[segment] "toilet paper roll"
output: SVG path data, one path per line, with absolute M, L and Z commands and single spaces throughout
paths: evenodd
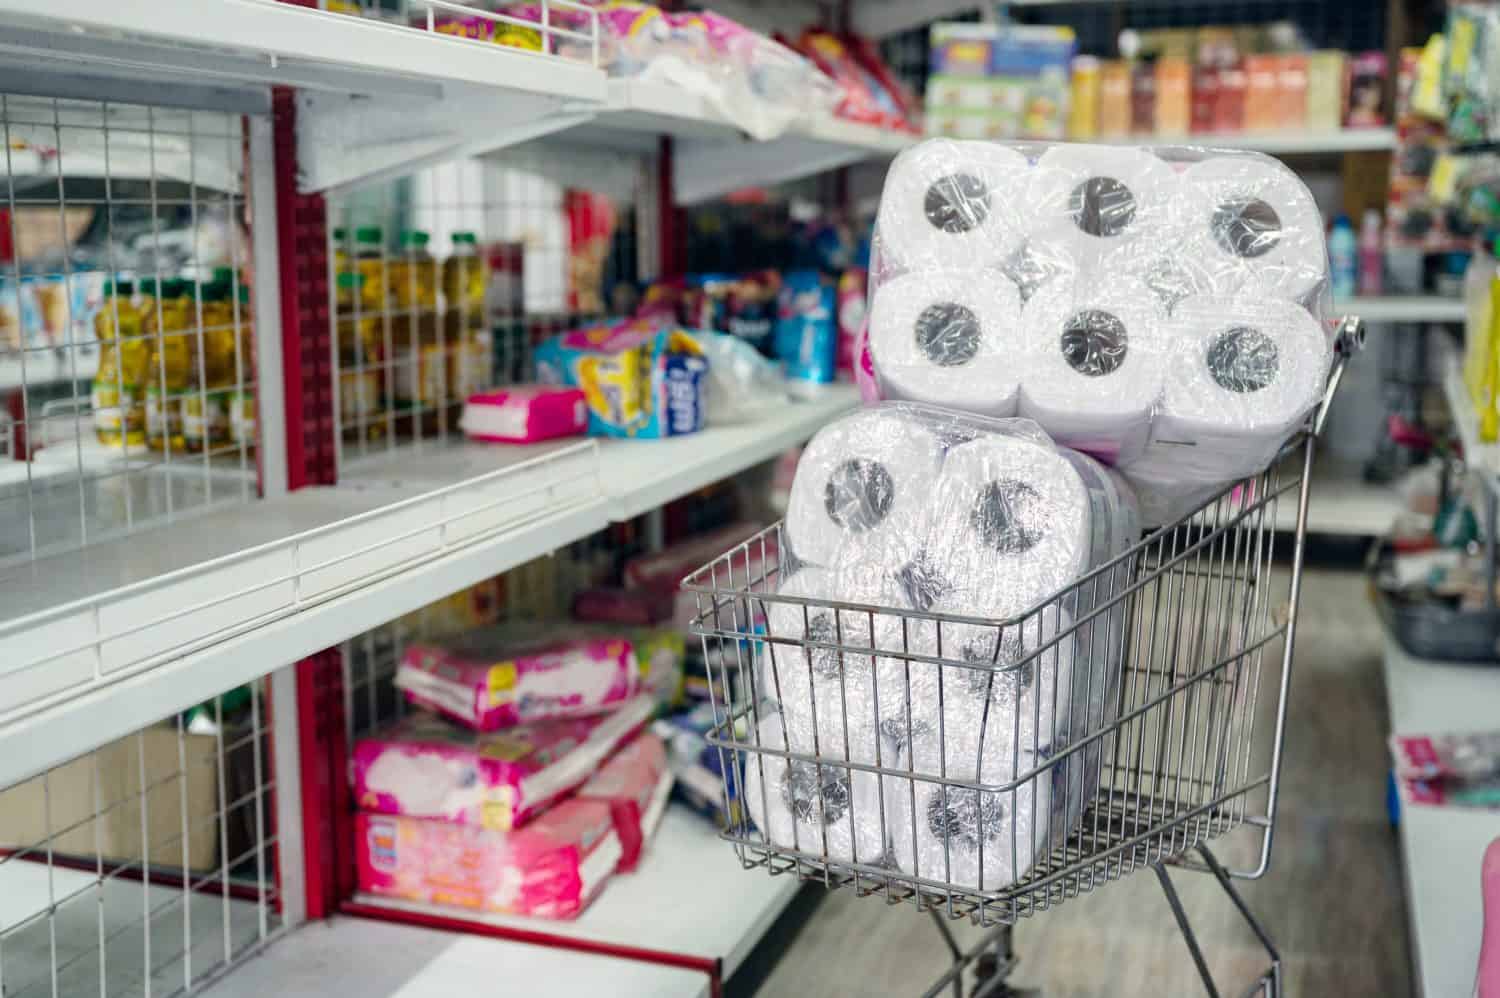
M 1015 413 L 1020 378 L 1015 359 L 1021 340 L 1021 301 L 1017 287 L 999 270 L 979 273 L 913 271 L 883 283 L 875 294 L 869 321 L 869 341 L 872 360 L 885 397 L 938 404 L 991 416 L 1009 416 Z
M 1172 320 L 1174 346 L 1162 402 L 1152 430 L 1150 456 L 1156 467 L 1174 467 L 1205 482 L 1226 481 L 1264 469 L 1322 396 L 1332 356 L 1330 344 L 1319 323 L 1304 309 L 1291 302 L 1218 297 L 1188 299 L 1179 305 Z
M 1070 284 L 1077 279 L 1078 259 L 1064 247 L 1036 240 L 1028 240 L 1002 265 L 1002 269 L 1016 285 L 1023 303 L 1027 301 L 1041 288 L 1053 282 L 1066 282 Z M 1122 254 L 1124 262 L 1132 262 L 1138 258 L 1139 254 Z
M 1029 171 L 1029 160 L 1015 149 L 991 143 L 937 139 L 926 141 L 896 157 L 887 176 L 877 215 L 876 240 L 882 268 L 902 270 L 945 268 L 972 269 L 999 265 L 1019 247 L 1021 239 L 1017 192 L 1023 190 Z
M 876 656 L 863 650 L 922 653 L 931 646 L 932 624 L 908 619 L 893 611 L 905 608 L 904 596 L 889 579 L 876 573 L 852 574 L 844 578 L 831 571 L 809 566 L 787 581 L 777 595 L 812 600 L 830 600 L 895 608 L 891 613 L 874 610 L 835 610 L 825 606 L 766 600 L 767 632 L 774 638 L 832 646 L 815 647 L 772 640 L 761 643 L 756 695 L 779 703 L 789 731 L 803 740 L 809 753 L 867 763 L 884 762 L 877 749 L 877 686 L 874 674 Z
M 1161 388 L 1167 349 L 1165 320 L 1150 289 L 1141 281 L 1127 277 L 1085 273 L 1073 284 L 1048 284 L 1032 297 L 1022 312 L 1026 336 L 1023 354 L 1019 414 L 1036 421 L 1059 444 L 1089 453 L 1111 465 L 1129 460 L 1144 448 Z
M 918 550 L 899 574 L 907 598 L 916 609 L 1000 620 L 1024 611 L 1072 581 L 1088 567 L 1096 539 L 1089 493 L 1073 464 L 1042 437 L 994 433 L 951 449 L 935 484 L 928 491 L 928 521 Z
M 817 763 L 750 751 L 744 758 L 744 798 L 753 822 L 772 844 L 838 862 L 877 863 L 887 854 L 880 805 L 879 778 L 873 773 L 831 763 Z M 763 748 L 806 753 L 810 750 L 784 727 L 782 716 L 773 714 L 762 719 L 756 731 L 757 744 Z
M 1327 280 L 1328 266 L 1323 219 L 1306 185 L 1292 170 L 1268 156 L 1215 156 L 1189 166 L 1182 175 L 1179 219 L 1188 233 L 1184 256 L 1200 261 L 1209 271 L 1210 286 L 1214 294 L 1247 294 L 1297 300 L 1316 293 Z
M 864 409 L 823 428 L 802 452 L 788 500 L 784 527 L 799 558 L 814 565 L 831 566 L 843 552 L 846 561 L 865 559 L 873 572 L 883 565 L 900 565 L 922 511 L 944 452 L 942 442 L 927 426 L 896 408 Z
M 1033 169 L 1025 203 L 1030 238 L 1062 246 L 1092 262 L 1090 256 L 1146 237 L 1155 238 L 1170 219 L 1179 181 L 1170 166 L 1147 150 L 1125 147 L 1057 144 L 1046 149 Z

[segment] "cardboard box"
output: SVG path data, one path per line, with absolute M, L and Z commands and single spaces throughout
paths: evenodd
M 1278 130 L 1299 130 L 1305 127 L 1307 105 L 1308 73 L 1306 56 L 1295 54 L 1285 54 L 1278 57 L 1278 74 L 1276 126 Z
M 1307 92 L 1305 123 L 1308 130 L 1333 131 L 1342 127 L 1346 70 L 1346 59 L 1344 53 L 1339 51 L 1317 51 L 1307 56 Z
M 1275 130 L 1278 126 L 1280 73 L 1280 56 L 1263 54 L 1247 56 L 1244 60 L 1246 83 L 1244 103 L 1244 129 L 1250 132 Z
M 1131 81 L 1129 65 L 1121 60 L 1102 62 L 1100 76 L 1100 96 L 1098 118 L 1098 135 L 1103 138 L 1120 138 L 1129 135 L 1131 124 Z
M 1155 67 L 1155 133 L 1160 136 L 1173 137 L 1185 136 L 1190 130 L 1192 113 L 1191 68 L 1189 61 L 1185 57 L 1173 55 L 1159 58 Z
M 984 79 L 990 75 L 993 62 L 993 48 L 998 26 L 991 24 L 954 23 L 935 23 L 929 31 L 929 75 Z

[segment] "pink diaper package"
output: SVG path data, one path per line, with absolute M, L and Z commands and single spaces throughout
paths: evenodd
M 478 440 L 493 442 L 526 443 L 584 434 L 588 424 L 588 409 L 584 393 L 580 389 L 546 385 L 514 385 L 469 395 L 459 425 L 468 437 Z
M 612 713 L 588 718 L 542 722 L 484 735 L 460 729 L 430 714 L 416 713 L 354 744 L 352 774 L 356 806 L 362 811 L 435 819 L 504 831 L 519 826 L 588 778 L 617 746 L 648 720 L 655 707 L 651 695 L 638 695 Z
M 617 872 L 627 872 L 636 868 L 646 845 L 664 815 L 673 781 L 668 765 L 665 744 L 659 736 L 649 731 L 642 733 L 619 751 L 580 788 L 577 798 L 600 800 L 609 805 L 622 850 Z
M 611 874 L 622 852 L 607 804 L 597 801 L 574 799 L 555 806 L 526 827 L 508 833 L 417 818 L 359 814 L 356 819 L 357 878 L 359 890 L 406 899 L 486 911 L 555 919 L 572 919 L 591 902 Z
M 641 674 L 632 645 L 624 636 L 589 636 L 567 639 L 556 636 L 528 637 L 526 630 L 500 626 L 407 646 L 394 681 L 411 702 L 433 709 L 477 730 L 489 731 L 542 720 L 583 716 L 596 713 L 637 693 Z

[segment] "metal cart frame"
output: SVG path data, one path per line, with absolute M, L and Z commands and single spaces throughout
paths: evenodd
M 1246 994 L 1280 995 L 1281 967 L 1278 949 L 1232 883 L 1266 873 L 1272 848 L 1315 444 L 1348 359 L 1364 342 L 1360 321 L 1350 317 L 1337 328 L 1335 359 L 1320 406 L 1267 471 L 1237 483 L 1026 612 L 1006 619 L 963 617 L 777 594 L 781 581 L 797 569 L 778 523 L 697 570 L 683 584 L 698 597 L 695 625 L 712 673 L 716 726 L 709 739 L 721 752 L 729 840 L 744 864 L 930 911 L 954 962 L 927 993 L 961 993 L 965 967 L 978 969 L 977 995 L 1008 995 L 1005 978 L 1015 961 L 1009 930 L 1020 919 L 1146 866 L 1155 872 L 1209 996 L 1220 995 L 1166 868 L 1168 864 L 1213 875 L 1263 945 L 1270 965 Z M 767 782 L 779 780 L 786 807 L 815 808 L 822 832 L 777 842 L 755 825 L 748 812 L 768 813 Z M 811 700 L 810 741 L 760 723 L 780 708 L 791 685 Z M 950 739 L 946 718 L 966 689 L 983 700 L 977 748 Z M 1207 844 L 1241 827 L 1260 837 L 1255 858 L 1243 868 L 1227 868 Z M 1296 503 L 1289 570 L 1273 574 L 1278 506 Z M 855 828 L 877 821 L 882 844 L 904 826 L 908 841 L 878 855 L 861 855 Z M 978 946 L 963 952 L 944 922 L 961 916 L 993 929 Z M 1280 662 L 1274 711 L 1256 711 L 1264 664 Z M 918 699 L 932 707 L 934 677 L 936 726 L 915 718 Z M 923 867 L 921 810 L 933 833 Z M 916 758 L 923 740 L 936 745 L 936 760 Z

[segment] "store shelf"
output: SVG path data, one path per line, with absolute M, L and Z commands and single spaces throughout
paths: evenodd
M 0 84 L 14 92 L 90 99 L 107 92 L 114 100 L 259 113 L 268 112 L 270 84 L 299 87 L 299 177 L 304 190 L 321 190 L 459 155 L 473 155 L 571 126 L 577 114 L 603 103 L 606 78 L 595 66 L 567 59 L 269 0 L 154 0 L 150 3 L 100 3 L 95 0 L 56 0 L 42 9 L 29 0 L 0 0 L 0 41 L 8 55 Z
M 1466 311 L 1462 299 L 1437 295 L 1423 296 L 1361 296 L 1335 303 L 1335 313 L 1345 315 L 1357 315 L 1367 323 L 1463 323 Z
M 1486 846 L 1500 835 L 1500 812 L 1408 805 L 1402 807 L 1399 830 L 1417 994 L 1428 997 L 1468 994 L 1473 984 L 1483 917 L 1479 888 L 1480 861 Z M 1450 664 L 1412 658 L 1387 634 L 1384 667 L 1392 732 L 1422 734 L 1464 731 L 1493 731 L 1500 726 L 1496 705 L 1500 703 L 1500 667 Z
M 1491 488 L 1500 493 L 1500 443 L 1485 443 L 1480 441 L 1478 419 L 1463 381 L 1460 359 L 1454 350 L 1445 349 L 1442 364 L 1443 387 L 1448 407 L 1462 444 L 1464 457 L 1470 468 Z
M 390 461 L 355 462 L 342 483 L 182 518 L 171 524 L 0 571 L 0 733 L 0 786 L 418 608 L 447 593 L 487 578 L 759 463 L 806 438 L 857 400 L 851 386 L 832 386 L 819 400 L 787 405 L 769 419 L 664 441 L 567 442 L 515 448 L 468 446 L 398 451 Z
M 1159 139 L 1136 136 L 1120 138 L 1116 144 L 1154 146 L 1183 145 L 1222 149 L 1257 151 L 1279 156 L 1329 154 L 1394 149 L 1396 140 L 1395 130 L 1387 128 L 1364 128 L 1327 131 L 1300 130 L 1281 132 L 1206 133 Z
M 635 872 L 611 878 L 598 898 L 575 921 L 555 922 L 512 916 L 456 912 L 450 907 L 403 902 L 372 895 L 357 895 L 356 904 L 365 908 L 384 908 L 412 914 L 462 918 L 496 928 L 580 943 L 648 951 L 720 963 L 722 978 L 728 979 L 797 893 L 800 883 L 793 876 L 768 876 L 764 870 L 744 870 L 730 844 L 720 838 L 711 823 L 678 804 L 670 806 L 641 866 Z M 559 959 L 571 959 L 571 953 L 556 951 Z
M 1377 537 L 1385 535 L 1402 509 L 1402 502 L 1392 487 L 1364 481 L 1359 467 L 1321 459 L 1314 466 L 1309 504 L 1307 529 L 1309 533 L 1350 537 Z M 1280 498 L 1276 514 L 1277 530 L 1292 531 L 1296 524 L 1296 494 L 1293 490 Z
M 429 930 L 359 918 L 338 917 L 300 927 L 202 992 L 211 998 L 324 998 L 333 990 L 360 998 L 451 998 L 456 995 L 487 994 L 536 994 L 633 998 L 695 998 L 708 995 L 706 975 L 700 971 L 588 953 L 564 951 L 523 942 Z M 656 913 L 653 907 L 641 912 L 643 922 Z

